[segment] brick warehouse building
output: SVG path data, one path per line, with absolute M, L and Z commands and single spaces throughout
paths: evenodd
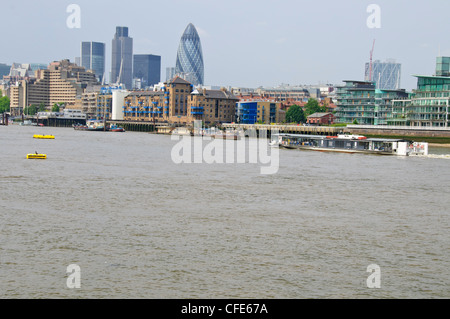
M 238 98 L 224 89 L 218 90 L 195 89 L 191 83 L 177 76 L 170 81 L 166 82 L 160 90 L 156 91 L 133 91 L 125 97 L 123 109 L 124 109 L 124 120 L 135 121 L 142 121 L 163 122 L 187 124 L 191 123 L 195 120 L 201 120 L 207 125 L 226 122 L 234 122 L 236 106 Z

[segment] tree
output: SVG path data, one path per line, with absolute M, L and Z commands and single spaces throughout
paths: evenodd
M 38 110 L 38 112 L 42 112 L 46 111 L 46 108 L 44 103 L 42 101 L 39 105 Z
M 59 112 L 60 110 L 60 108 L 58 104 L 56 103 L 55 103 L 52 108 L 52 112 Z
M 0 97 L 0 113 L 7 112 L 11 111 L 10 110 L 10 99 L 6 96 L 2 97 Z
M 302 108 L 300 106 L 296 105 L 291 105 L 286 113 L 286 122 L 289 123 L 295 122 L 296 123 L 301 123 L 306 121 L 306 118 Z
M 38 109 L 34 104 L 27 107 L 25 107 L 24 112 L 25 115 L 35 115 L 37 112 Z
M 321 112 L 325 112 L 327 111 L 327 107 L 325 106 L 320 106 L 319 102 L 315 99 L 311 97 L 305 105 L 305 115 L 308 116 L 315 113 Z

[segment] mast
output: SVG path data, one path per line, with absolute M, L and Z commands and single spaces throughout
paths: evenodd
M 372 76 L 373 64 L 372 57 L 373 59 L 373 54 L 375 43 L 375 39 L 374 39 L 372 47 L 372 51 L 371 49 L 370 54 L 369 71 L 369 81 L 372 81 Z

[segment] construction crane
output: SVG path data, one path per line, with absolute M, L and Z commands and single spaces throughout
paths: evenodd
M 374 38 L 372 49 L 370 52 L 370 56 L 369 71 L 369 79 L 367 80 L 372 81 L 372 77 L 373 63 L 372 61 L 374 48 L 375 44 L 375 40 Z

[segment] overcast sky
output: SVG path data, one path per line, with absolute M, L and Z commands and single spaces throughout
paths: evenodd
M 364 80 L 364 65 L 368 62 L 373 40 L 376 39 L 373 60 L 393 59 L 402 64 L 401 87 L 410 90 L 416 87 L 415 74 L 434 75 L 436 55 L 450 56 L 450 0 L 444 0 L 266 0 L 127 0 L 69 0 L 21 0 L 9 1 L 1 0 L 2 36 L 0 51 L 0 63 L 46 63 L 67 58 L 72 61 L 80 54 L 80 41 L 94 41 L 106 43 L 106 69 L 108 74 L 111 67 L 111 41 L 114 35 L 116 26 L 127 26 L 134 43 L 134 54 L 160 54 L 162 63 L 161 79 L 165 81 L 165 67 L 175 66 L 176 53 L 181 35 L 188 24 L 193 22 L 201 38 L 205 69 L 205 85 L 256 87 L 261 86 L 276 86 L 282 83 L 293 85 L 325 83 L 341 84 L 343 80 Z M 66 22 L 70 14 L 65 11 L 70 4 L 77 4 L 81 10 L 80 28 L 69 28 Z M 369 28 L 366 21 L 374 12 L 366 12 L 369 4 L 377 4 L 381 10 L 380 19 L 380 28 Z

